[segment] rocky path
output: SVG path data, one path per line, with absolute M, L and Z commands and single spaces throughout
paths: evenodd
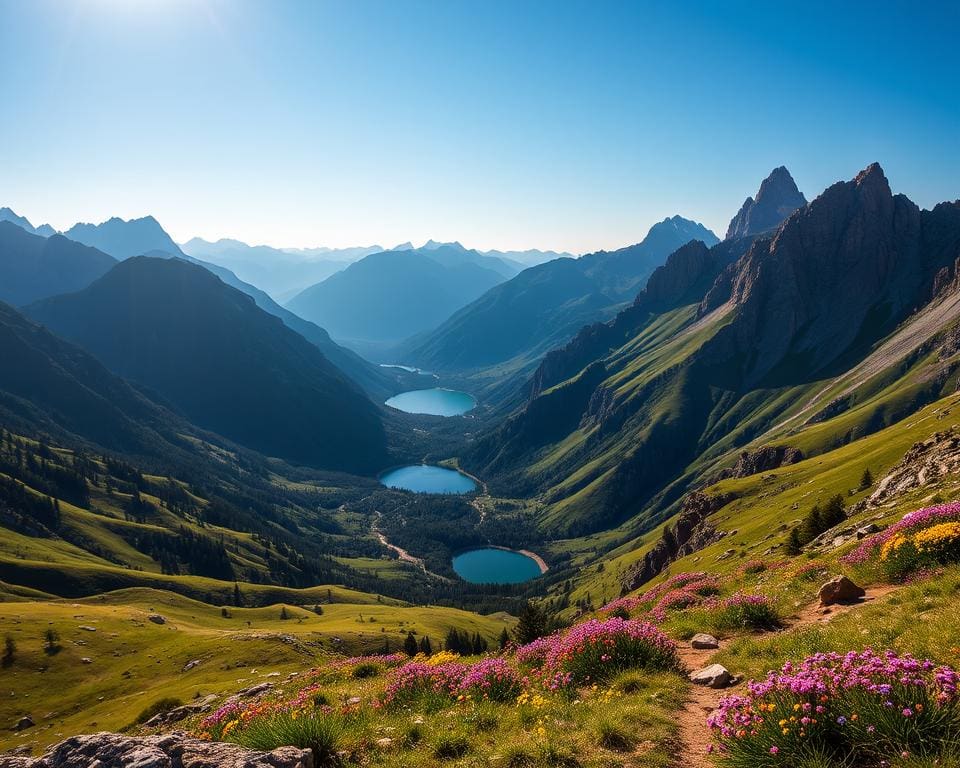
M 712 742 L 711 734 L 705 719 L 718 705 L 721 699 L 737 693 L 744 682 L 738 682 L 737 685 L 723 689 L 714 689 L 699 685 L 692 685 L 685 705 L 678 716 L 681 747 L 675 763 L 684 768 L 716 768 L 716 764 L 709 758 L 707 750 Z M 779 633 L 830 621 L 837 616 L 884 598 L 898 588 L 889 584 L 866 588 L 866 596 L 856 602 L 823 607 L 816 601 L 801 608 L 794 616 L 789 618 Z M 718 651 L 714 650 L 697 650 L 686 645 L 678 649 L 683 665 L 691 672 L 708 666 Z

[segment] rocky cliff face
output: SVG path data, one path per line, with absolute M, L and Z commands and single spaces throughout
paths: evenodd
M 788 170 L 782 166 L 773 170 L 769 176 L 762 182 L 756 198 L 748 197 L 736 215 L 731 221 L 726 234 L 726 239 L 756 235 L 773 229 L 799 208 L 805 205 L 807 201 L 796 185 Z
M 708 520 L 709 516 L 727 504 L 733 497 L 729 495 L 721 496 L 711 496 L 698 492 L 693 492 L 686 497 L 676 522 L 672 527 L 665 529 L 663 534 L 650 551 L 624 574 L 621 584 L 624 592 L 629 592 L 647 583 L 666 568 L 672 562 L 695 552 L 719 540 L 724 534 L 716 530 Z
M 804 458 L 802 451 L 794 447 L 782 445 L 771 445 L 761 447 L 753 451 L 743 451 L 734 466 L 719 473 L 716 479 L 733 478 L 742 478 L 797 463 Z
M 950 226 L 946 215 L 923 212 L 905 196 L 893 195 L 880 165 L 873 164 L 850 181 L 837 183 L 785 222 L 771 239 L 757 240 L 745 256 L 722 273 L 700 306 L 701 317 L 729 300 L 736 309 L 736 318 L 712 343 L 708 354 L 712 363 L 725 366 L 737 387 L 805 381 L 843 356 L 875 341 L 931 295 L 936 275 L 952 262 L 960 229 Z M 929 238 L 924 235 L 924 223 L 932 224 Z

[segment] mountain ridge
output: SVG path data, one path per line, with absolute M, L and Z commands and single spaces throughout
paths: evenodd
M 152 388 L 179 407 L 195 423 L 256 450 L 297 463 L 351 471 L 374 471 L 385 463 L 385 437 L 377 408 L 315 347 L 281 321 L 258 308 L 249 296 L 228 286 L 205 269 L 180 259 L 136 257 L 124 261 L 83 291 L 44 300 L 27 308 L 28 315 L 90 351 L 117 373 Z
M 572 337 L 586 323 L 613 315 L 618 304 L 632 299 L 638 288 L 671 251 L 697 237 L 715 244 L 719 239 L 700 224 L 675 215 L 655 224 L 640 243 L 610 252 L 601 251 L 574 259 L 558 259 L 528 269 L 482 296 L 426 335 L 408 340 L 400 348 L 400 356 L 430 370 L 467 370 L 496 365 L 507 365 L 527 371 L 541 355 Z

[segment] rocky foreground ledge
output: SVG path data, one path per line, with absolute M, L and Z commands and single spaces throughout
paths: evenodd
M 283 747 L 270 752 L 254 751 L 231 744 L 198 740 L 183 732 L 175 732 L 159 735 L 135 737 L 114 733 L 105 732 L 70 738 L 52 747 L 41 758 L 11 754 L 0 754 L 0 768 L 315 768 L 311 751 L 292 747 Z

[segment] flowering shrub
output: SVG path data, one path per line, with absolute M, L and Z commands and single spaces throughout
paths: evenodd
M 712 613 L 714 626 L 719 629 L 771 629 L 780 625 L 780 620 L 769 598 L 763 595 L 738 592 L 726 598 L 713 598 L 704 603 L 705 607 Z
M 886 529 L 863 540 L 859 546 L 842 558 L 842 562 L 851 565 L 861 566 L 872 562 L 877 563 L 884 572 L 893 577 L 898 577 L 917 569 L 939 562 L 936 557 L 960 559 L 960 550 L 951 542 L 954 537 L 946 535 L 950 529 L 940 527 L 945 524 L 960 523 L 960 502 L 924 508 L 907 514 L 899 521 Z M 934 537 L 942 541 L 926 540 L 925 544 L 931 547 L 927 554 L 922 554 L 916 547 L 915 537 L 924 530 L 938 528 Z
M 720 593 L 720 582 L 714 577 L 702 572 L 684 572 L 671 577 L 638 596 L 626 596 L 613 601 L 602 607 L 599 611 L 601 615 L 628 618 L 640 609 L 646 609 L 648 620 L 660 623 L 666 620 L 670 611 L 679 611 L 701 604 L 704 597 L 714 596 Z
M 515 669 L 502 658 L 491 657 L 472 664 L 464 664 L 450 661 L 440 664 L 430 664 L 419 661 L 412 661 L 395 670 L 388 683 L 381 705 L 402 705 L 416 702 L 437 705 L 460 699 L 478 699 L 502 702 L 515 699 L 522 689 L 523 681 Z
M 433 665 L 420 662 L 408 662 L 394 671 L 388 684 L 382 703 L 386 705 L 398 705 L 421 701 L 437 703 L 456 698 L 459 686 L 468 669 L 467 665 L 451 662 L 438 665 Z
M 502 658 L 495 657 L 485 659 L 471 666 L 459 686 L 460 694 L 468 698 L 504 702 L 514 700 L 520 693 L 522 689 L 522 680 L 516 671 Z
M 861 652 L 818 654 L 807 658 L 798 666 L 788 663 L 761 682 L 750 682 L 747 695 L 727 697 L 707 720 L 727 764 L 757 768 L 794 764 L 806 756 L 832 754 L 836 759 L 858 765 L 897 754 L 933 756 L 960 735 L 960 709 L 957 698 L 958 674 L 953 669 L 890 651 L 880 653 L 869 650 Z
M 658 600 L 665 594 L 673 590 L 685 587 L 694 583 L 708 580 L 712 581 L 713 577 L 706 573 L 707 572 L 683 572 L 675 575 L 656 585 L 639 596 L 638 600 L 640 604 L 652 604 Z
M 641 606 L 643 602 L 636 596 L 625 596 L 610 602 L 599 609 L 599 613 L 607 616 L 615 614 L 626 614 L 628 615 Z
M 615 617 L 602 621 L 594 619 L 575 626 L 561 634 L 552 636 L 550 646 L 544 658 L 544 679 L 548 687 L 554 688 L 566 685 L 602 680 L 622 670 L 637 668 L 656 670 L 678 669 L 679 661 L 673 641 L 649 623 Z
M 518 662 L 522 664 L 538 665 L 544 662 L 548 653 L 558 638 L 554 635 L 539 638 L 531 642 L 516 649 L 515 653 L 515 657 Z
M 702 600 L 701 596 L 688 588 L 682 588 L 673 590 L 663 595 L 650 611 L 650 615 L 656 622 L 662 622 L 666 620 L 668 612 L 680 610 L 700 604 Z

